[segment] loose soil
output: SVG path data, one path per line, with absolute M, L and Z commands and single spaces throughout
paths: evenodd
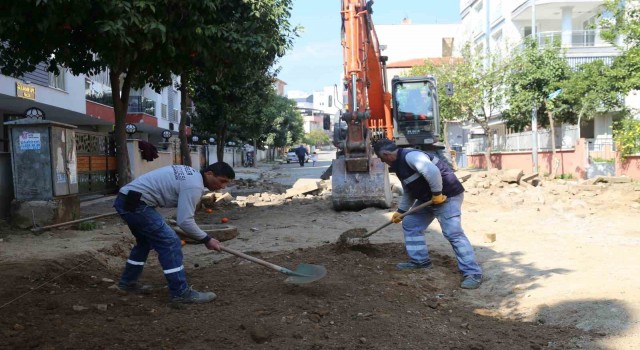
M 214 291 L 219 298 L 211 304 L 180 306 L 168 304 L 168 291 L 153 251 L 141 280 L 156 286 L 150 295 L 123 294 L 114 287 L 133 242 L 125 225 L 116 217 L 101 220 L 93 231 L 55 230 L 38 235 L 4 228 L 0 232 L 0 349 L 214 349 L 633 349 L 638 342 L 638 323 L 640 312 L 640 282 L 637 278 L 639 232 L 637 217 L 640 208 L 636 184 L 607 185 L 595 190 L 576 190 L 575 184 L 563 182 L 547 183 L 542 187 L 492 185 L 482 191 L 475 191 L 482 181 L 464 183 L 468 190 L 462 221 L 487 278 L 479 290 L 462 290 L 454 256 L 435 223 L 426 233 L 435 268 L 418 271 L 396 271 L 395 263 L 406 260 L 400 226 L 395 224 L 370 237 L 370 244 L 337 244 L 340 234 L 351 228 L 374 229 L 389 219 L 392 210 L 368 209 L 357 212 L 333 212 L 327 193 L 287 200 L 263 195 L 246 206 L 228 205 L 216 207 L 213 213 L 198 213 L 196 220 L 202 224 L 217 224 L 223 216 L 239 229 L 239 236 L 225 245 L 293 270 L 299 262 L 326 266 L 327 277 L 307 285 L 285 284 L 285 275 L 228 254 L 208 252 L 197 244 L 183 247 L 189 283 L 197 289 Z M 83 217 L 111 210 L 108 200 L 83 208 Z M 484 241 L 487 234 L 496 234 L 496 242 Z M 168 218 L 174 212 L 162 210 Z

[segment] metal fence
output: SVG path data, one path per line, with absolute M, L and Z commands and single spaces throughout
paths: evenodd
M 587 139 L 587 145 L 590 157 L 592 161 L 601 162 L 613 161 L 616 157 L 616 150 L 615 143 L 611 135 L 605 135 L 604 136 L 600 136 L 594 139 Z
M 530 151 L 532 150 L 533 139 L 531 130 L 526 132 L 516 133 L 501 135 L 492 135 L 493 139 L 493 143 L 492 152 L 507 152 Z M 555 127 L 555 148 L 563 150 L 575 148 L 576 143 L 579 138 L 579 127 L 575 125 L 565 125 L 560 127 Z M 484 137 L 471 139 L 467 142 L 466 154 L 476 154 L 485 152 L 487 145 L 487 139 L 485 135 Z M 537 144 L 539 150 L 551 150 L 552 146 L 550 129 L 542 129 L 537 131 Z

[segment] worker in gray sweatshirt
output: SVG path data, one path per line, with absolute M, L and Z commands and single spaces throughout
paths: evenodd
M 204 193 L 221 189 L 235 177 L 235 172 L 227 163 L 217 162 L 206 167 L 199 172 L 190 166 L 180 165 L 167 166 L 154 170 L 139 177 L 121 188 L 114 203 L 115 210 L 127 224 L 137 243 L 132 249 L 119 282 L 119 289 L 130 292 L 143 293 L 149 292 L 149 287 L 137 282 L 151 249 L 156 251 L 171 293 L 171 301 L 181 303 L 203 303 L 213 301 L 217 296 L 212 292 L 199 292 L 193 289 L 187 284 L 180 239 L 175 232 L 165 221 L 164 217 L 155 210 L 156 207 L 177 207 L 177 225 L 193 239 L 203 244 L 207 249 L 220 251 L 221 243 L 207 234 L 199 228 L 194 219 L 195 211 Z

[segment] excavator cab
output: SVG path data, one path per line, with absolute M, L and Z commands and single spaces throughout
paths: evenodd
M 437 92 L 436 87 L 437 82 L 435 78 L 430 76 L 414 77 L 405 77 L 401 78 L 396 76 L 392 80 L 392 111 L 394 126 L 394 138 L 398 147 L 416 147 L 422 149 L 435 143 L 434 135 L 438 135 L 439 120 Z

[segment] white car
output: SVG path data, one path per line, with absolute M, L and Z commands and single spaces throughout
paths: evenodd
M 296 162 L 296 163 L 299 161 L 297 156 L 295 152 L 296 150 L 296 148 L 292 148 L 288 150 L 286 161 L 287 163 Z M 308 154 L 305 157 L 305 163 L 309 162 L 310 158 Z

